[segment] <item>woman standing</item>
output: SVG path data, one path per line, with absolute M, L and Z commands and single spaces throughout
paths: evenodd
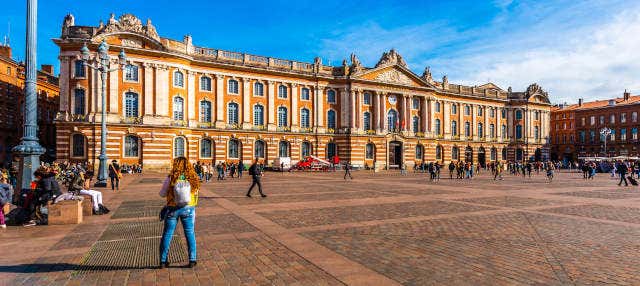
M 196 264 L 195 214 L 195 207 L 197 203 L 200 184 L 199 178 L 194 168 L 185 157 L 179 157 L 174 159 L 170 173 L 164 183 L 160 193 L 160 197 L 166 197 L 166 213 L 163 209 L 164 229 L 160 245 L 160 268 L 169 267 L 168 258 L 169 247 L 178 219 L 181 221 L 187 242 L 189 255 L 189 262 L 188 267 L 193 268 Z M 178 205 L 175 194 L 178 190 L 175 187 L 178 182 L 182 188 L 189 183 L 191 195 L 187 204 L 183 205 Z

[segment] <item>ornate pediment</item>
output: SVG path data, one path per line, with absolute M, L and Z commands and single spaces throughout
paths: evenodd
M 541 88 L 537 83 L 532 83 L 534 84 L 529 85 L 525 93 L 527 99 L 534 101 L 536 100 L 536 98 L 541 102 L 546 103 L 550 103 L 550 101 L 548 97 L 548 93 Z
M 114 14 L 111 14 L 110 18 L 107 25 L 101 27 L 97 34 L 110 34 L 115 33 L 126 32 L 138 34 L 146 36 L 160 42 L 160 38 L 155 28 L 152 24 L 150 20 L 147 20 L 146 25 L 143 25 L 140 19 L 135 16 L 131 14 L 123 14 L 120 18 L 116 20 Z
M 395 66 L 391 67 L 372 70 L 358 77 L 367 80 L 396 84 L 402 85 L 415 86 L 425 86 L 425 84 L 416 76 L 405 70 L 401 67 Z
M 399 65 L 404 67 L 407 68 L 407 65 L 403 58 L 394 50 L 396 49 L 392 49 L 388 52 L 384 52 L 380 59 L 376 65 L 375 67 L 387 66 L 392 65 Z

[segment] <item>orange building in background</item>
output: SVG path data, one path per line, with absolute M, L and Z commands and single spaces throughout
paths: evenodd
M 12 58 L 11 47 L 7 45 L 0 45 L 0 166 L 11 164 L 12 156 L 11 149 L 19 143 L 23 133 L 23 120 L 25 95 L 24 90 L 25 81 L 24 64 L 16 61 Z M 55 160 L 56 135 L 54 119 L 59 109 L 59 94 L 58 79 L 54 74 L 53 65 L 43 65 L 38 72 L 37 84 L 38 102 L 38 135 L 41 145 L 47 150 L 42 158 L 45 162 Z
M 483 165 L 491 161 L 506 160 L 547 159 L 550 106 L 548 95 L 538 84 L 532 84 L 523 92 L 506 91 L 491 83 L 475 86 L 466 86 L 449 83 L 446 75 L 440 82 L 433 79 L 428 67 L 421 76 L 413 73 L 396 50 L 385 52 L 374 67 L 364 67 L 355 54 L 338 66 L 326 66 L 319 57 L 312 63 L 294 61 L 195 46 L 190 35 L 179 41 L 160 37 L 149 19 L 144 24 L 133 15 L 126 14 L 117 19 L 112 15 L 106 24 L 95 26 L 77 26 L 72 14 L 65 17 L 60 38 L 53 40 L 60 48 L 60 107 L 57 119 L 57 159 L 96 163 L 100 148 L 100 112 L 106 107 L 108 128 L 107 157 L 127 163 L 143 163 L 145 168 L 166 167 L 176 155 L 207 162 L 232 161 L 251 161 L 254 157 L 271 164 L 277 157 L 289 157 L 294 162 L 312 154 L 324 159 L 336 155 L 356 166 L 395 168 L 405 164 L 409 167 L 421 162 L 467 160 Z M 85 67 L 79 57 L 81 48 L 86 43 L 91 52 L 90 64 L 95 62 L 97 47 L 103 42 L 109 45 L 112 58 L 111 67 L 118 67 L 117 54 L 124 49 L 130 61 L 128 65 L 110 73 L 107 79 L 107 105 L 103 107 L 100 98 L 101 84 L 98 73 Z

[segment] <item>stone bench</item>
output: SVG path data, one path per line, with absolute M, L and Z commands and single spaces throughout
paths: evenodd
M 82 201 L 72 200 L 67 200 L 54 204 L 48 203 L 48 224 L 51 225 L 78 224 L 82 223 L 83 219 L 83 214 Z
M 82 195 L 80 196 L 84 198 L 82 202 L 82 210 L 83 216 L 92 216 L 93 214 L 93 208 L 92 197 L 88 195 Z

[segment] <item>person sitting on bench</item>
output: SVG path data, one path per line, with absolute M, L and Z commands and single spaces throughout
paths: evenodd
M 90 181 L 87 177 L 84 171 L 78 171 L 71 183 L 69 187 L 69 192 L 72 193 L 82 195 L 87 195 L 91 197 L 93 205 L 93 213 L 99 215 L 106 214 L 111 211 L 103 205 L 102 198 L 102 193 L 94 190 L 90 190 Z

